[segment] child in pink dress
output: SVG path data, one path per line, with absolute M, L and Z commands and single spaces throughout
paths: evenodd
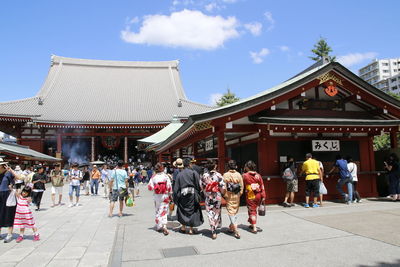
M 35 226 L 35 222 L 31 211 L 29 207 L 29 203 L 31 202 L 30 194 L 31 195 L 31 187 L 24 187 L 20 193 L 16 192 L 17 200 L 17 204 L 14 222 L 14 228 L 20 228 L 20 235 L 16 240 L 17 244 L 24 240 L 24 234 L 25 228 L 29 228 L 33 229 L 34 235 L 34 241 L 39 241 L 40 239 L 39 235 Z

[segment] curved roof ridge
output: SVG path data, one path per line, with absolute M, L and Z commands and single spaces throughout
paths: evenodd
M 186 99 L 179 99 L 180 101 L 195 105 L 208 108 L 215 108 L 215 107 L 208 105 L 196 102 Z
M 55 55 L 51 55 L 51 61 L 52 65 L 57 64 L 63 63 L 61 64 L 82 65 L 90 66 L 113 67 L 128 67 L 151 68 L 166 68 L 170 67 L 174 68 L 178 68 L 179 60 L 163 61 L 127 61 L 109 60 L 87 59 L 78 58 L 64 57 Z
M 22 99 L 12 100 L 4 102 L 0 102 L 0 105 L 11 104 L 24 102 L 32 100 L 36 100 L 40 97 L 37 96 L 33 96 L 35 97 L 24 98 Z

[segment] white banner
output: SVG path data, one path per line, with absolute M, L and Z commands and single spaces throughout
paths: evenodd
M 213 141 L 213 139 L 208 139 L 210 140 L 206 140 L 205 145 L 205 149 L 206 151 L 210 151 L 213 150 L 214 146 Z
M 338 140 L 312 140 L 312 150 L 313 152 L 330 151 L 340 151 L 340 141 Z

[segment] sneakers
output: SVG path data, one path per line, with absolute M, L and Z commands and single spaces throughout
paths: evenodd
M 20 235 L 21 236 L 18 236 L 17 240 L 16 238 L 16 243 L 19 243 L 23 241 L 24 239 L 24 237 Z
M 344 199 L 346 203 L 350 201 L 349 198 L 348 194 L 345 194 Z
M 4 243 L 10 243 L 12 240 L 12 235 L 7 235 L 5 239 L 4 238 Z
M 76 203 L 75 206 L 83 206 L 79 203 Z
M 315 208 L 320 207 L 317 203 L 313 203 L 312 207 Z
M 310 207 L 309 204 L 305 204 L 304 207 L 305 208 L 309 208 Z
M 356 203 L 362 203 L 362 200 L 360 199 L 356 201 L 358 202 Z
M 33 241 L 39 241 L 40 239 L 40 235 L 39 234 L 35 234 L 34 237 Z
M 71 203 L 67 206 L 69 207 L 73 207 L 75 205 Z
M 291 205 L 289 203 L 285 202 L 284 201 L 282 205 L 284 206 L 282 207 L 291 207 Z

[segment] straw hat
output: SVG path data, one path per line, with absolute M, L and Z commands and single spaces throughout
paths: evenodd
M 18 164 L 15 168 L 15 171 L 21 171 L 21 168 Z
M 183 164 L 183 160 L 180 158 L 177 159 L 177 160 L 173 162 L 173 166 L 178 168 L 182 168 L 184 167 Z

